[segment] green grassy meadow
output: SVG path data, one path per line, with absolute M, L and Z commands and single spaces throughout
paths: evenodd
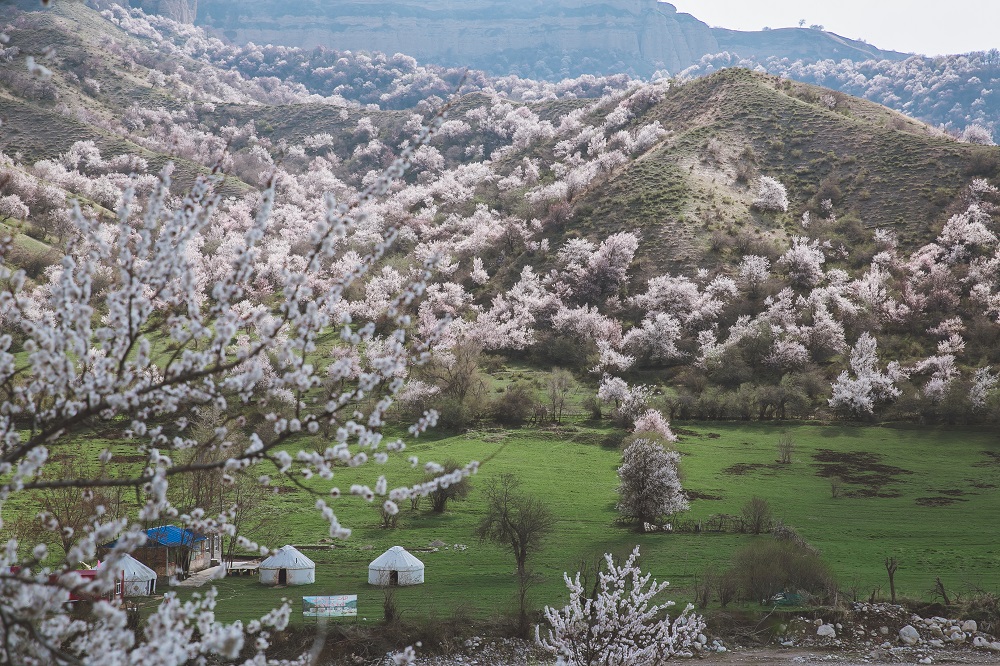
M 681 520 L 691 522 L 719 513 L 738 514 L 741 504 L 755 494 L 769 500 L 776 515 L 819 549 L 836 574 L 842 590 L 867 598 L 875 587 L 888 588 L 883 563 L 886 555 L 898 558 L 897 589 L 902 596 L 928 599 L 935 577 L 940 577 L 950 592 L 1000 588 L 1000 546 L 994 536 L 1000 508 L 995 489 L 1000 469 L 1000 443 L 994 431 L 978 429 L 711 423 L 678 425 L 684 488 L 697 497 Z M 219 618 L 246 619 L 266 611 L 286 596 L 295 601 L 295 622 L 302 622 L 299 597 L 305 595 L 358 594 L 360 619 L 381 620 L 383 591 L 367 584 L 367 563 L 393 544 L 411 549 L 426 564 L 425 585 L 398 589 L 396 599 L 405 619 L 458 614 L 483 618 L 512 610 L 515 586 L 513 557 L 495 545 L 478 543 L 472 533 L 484 509 L 477 487 L 504 471 L 519 474 L 526 491 L 543 497 L 558 520 L 554 531 L 531 563 L 539 578 L 531 594 L 535 605 L 564 604 L 566 596 L 562 575 L 606 552 L 625 554 L 637 543 L 642 547 L 644 569 L 671 582 L 671 597 L 680 603 L 693 598 L 691 583 L 710 566 L 725 567 L 735 549 L 756 536 L 711 533 L 639 534 L 616 523 L 615 505 L 619 451 L 599 444 L 611 431 L 582 423 L 557 430 L 530 429 L 473 433 L 417 441 L 406 450 L 423 460 L 485 460 L 467 501 L 451 503 L 443 515 L 404 507 L 397 529 L 381 529 L 377 509 L 351 497 L 334 503 L 340 521 L 354 529 L 353 536 L 333 549 L 303 551 L 317 563 L 316 584 L 278 589 L 263 588 L 254 578 L 228 578 L 219 582 Z M 280 525 L 281 543 L 316 544 L 327 534 L 322 520 L 304 491 L 276 493 L 273 508 Z M 373 484 L 379 473 L 386 473 L 391 485 L 422 481 L 422 470 L 409 468 L 404 456 L 380 469 L 371 466 L 338 470 L 334 484 L 345 490 L 354 482 Z M 776 442 L 785 431 L 797 442 L 791 465 L 777 464 Z M 840 498 L 832 498 L 830 477 L 833 472 L 845 479 Z M 418 552 L 436 538 L 450 545 L 435 552 Z

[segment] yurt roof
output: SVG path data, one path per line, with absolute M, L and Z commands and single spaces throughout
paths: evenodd
M 130 555 L 126 554 L 118 563 L 116 568 L 119 573 L 124 571 L 124 579 L 127 581 L 144 581 L 155 580 L 157 576 L 156 572 L 152 569 Z M 102 562 L 98 568 L 104 568 L 108 562 Z
M 285 545 L 279 549 L 273 554 L 261 562 L 259 566 L 260 569 L 311 569 L 315 568 L 315 563 L 291 545 Z
M 393 546 L 369 564 L 370 569 L 405 571 L 409 571 L 422 570 L 424 566 L 422 562 L 400 546 Z

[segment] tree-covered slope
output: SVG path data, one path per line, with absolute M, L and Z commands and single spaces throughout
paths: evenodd
M 940 394 L 919 398 L 926 376 L 960 390 L 994 359 L 992 227 L 998 148 L 965 143 L 874 103 L 762 73 L 729 68 L 699 79 L 624 85 L 619 80 L 581 80 L 568 87 L 474 76 L 456 91 L 438 132 L 409 157 L 413 168 L 377 201 L 367 201 L 349 251 L 359 253 L 395 229 L 400 243 L 368 284 L 354 287 L 359 313 L 372 311 L 415 263 L 441 257 L 436 300 L 423 316 L 457 318 L 447 346 L 469 341 L 489 352 L 525 355 L 532 363 L 570 366 L 590 383 L 615 373 L 676 389 L 685 415 L 790 414 L 787 404 L 774 409 L 773 388 L 796 396 L 794 414 L 826 413 L 839 373 L 851 365 L 851 348 L 869 333 L 915 376 L 903 414 L 940 403 Z M 412 63 L 342 58 L 330 63 L 320 77 L 352 77 L 351 98 L 260 73 L 260 68 L 283 53 L 293 62 L 308 62 L 301 52 L 276 47 L 236 50 L 194 28 L 111 5 L 101 11 L 68 1 L 43 12 L 6 7 L 9 30 L 3 92 L 11 101 L 0 141 L 4 154 L 6 217 L 40 240 L 60 243 L 68 232 L 66 210 L 71 198 L 107 217 L 118 206 L 127 185 L 145 197 L 169 158 L 177 192 L 198 172 L 223 171 L 223 216 L 204 246 L 218 249 L 260 207 L 260 191 L 275 188 L 276 223 L 262 258 L 268 277 L 255 287 L 262 296 L 278 290 L 279 267 L 302 259 L 304 231 L 320 217 L 326 194 L 350 204 L 407 148 L 441 97 L 403 104 L 419 90 L 446 90 L 450 81 Z M 976 333 L 936 354 L 941 331 L 958 334 L 952 319 Z M 31 278 L 45 281 L 44 261 L 21 254 Z M 383 110 L 360 102 L 382 95 L 401 108 Z M 24 58 L 32 53 L 47 71 L 31 73 Z M 49 54 L 44 45 L 62 42 L 66 47 Z M 254 67 L 234 64 L 236 57 L 255 61 Z M 870 359 L 866 341 L 855 353 Z

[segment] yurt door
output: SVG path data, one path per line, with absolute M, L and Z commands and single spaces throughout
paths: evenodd
M 287 569 L 279 569 L 278 576 L 278 585 L 287 585 Z
M 399 586 L 399 572 L 393 569 L 390 573 L 390 586 Z

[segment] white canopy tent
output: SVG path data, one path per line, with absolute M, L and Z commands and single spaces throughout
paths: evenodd
M 370 563 L 368 584 L 383 586 L 403 586 L 420 584 L 424 583 L 424 564 L 400 546 L 394 546 Z
M 126 554 L 117 564 L 117 578 L 123 582 L 122 596 L 149 596 L 155 593 L 156 589 L 157 575 L 155 571 L 130 555 Z M 108 562 L 102 562 L 97 568 L 105 568 Z
M 285 545 L 269 557 L 262 561 L 259 566 L 260 582 L 265 585 L 299 585 L 315 583 L 315 563 L 291 545 Z

